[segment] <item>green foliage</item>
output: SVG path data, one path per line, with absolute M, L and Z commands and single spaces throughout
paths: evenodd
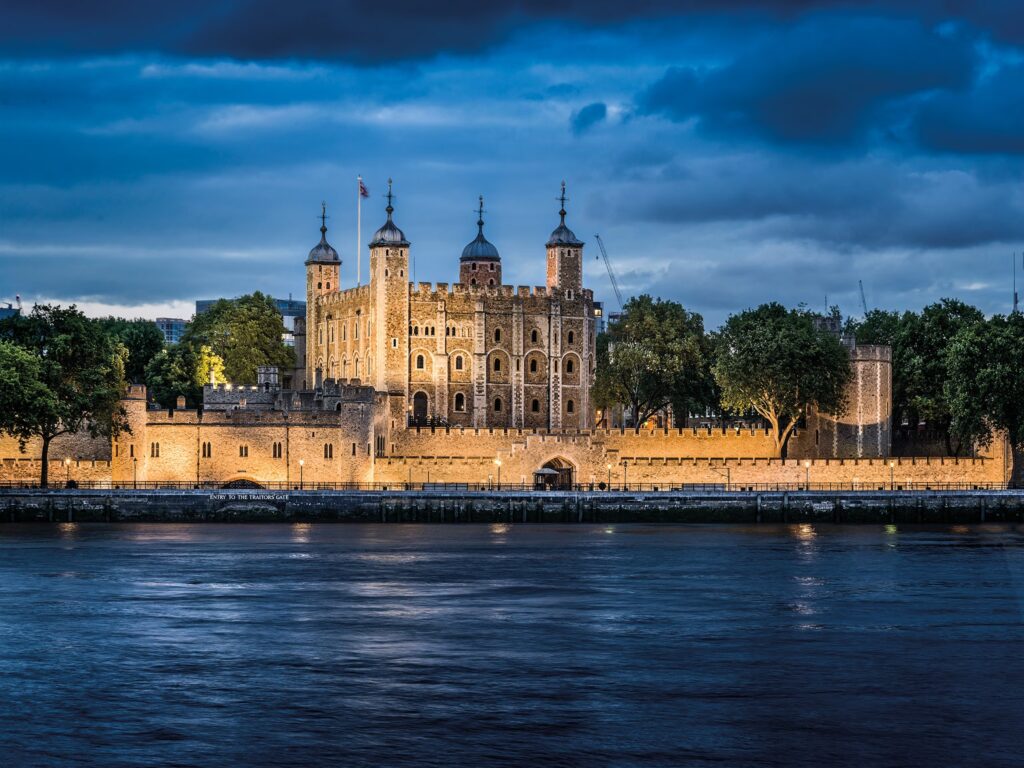
M 0 430 L 19 437 L 24 449 L 24 441 L 33 435 L 32 427 L 41 414 L 47 414 L 52 420 L 58 418 L 58 404 L 53 393 L 42 380 L 42 362 L 40 358 L 28 351 L 10 342 L 0 340 Z
M 197 352 L 205 345 L 224 362 L 224 374 L 231 383 L 242 385 L 256 384 L 258 366 L 275 366 L 283 370 L 294 367 L 294 351 L 283 342 L 282 337 L 285 331 L 282 318 L 271 297 L 257 292 L 232 301 L 219 300 L 207 312 L 197 315 L 186 329 L 182 342 Z
M 640 425 L 660 410 L 670 405 L 684 418 L 688 411 L 703 407 L 713 395 L 709 366 L 710 351 L 700 314 L 688 312 L 677 302 L 658 300 L 645 295 L 629 299 L 624 309 L 624 318 L 611 324 L 607 333 L 601 335 L 597 342 L 597 371 L 594 393 L 595 404 L 604 408 L 619 404 L 629 406 L 634 416 L 634 425 Z
M 94 321 L 106 334 L 126 347 L 128 354 L 125 369 L 126 378 L 133 383 L 144 383 L 145 367 L 164 347 L 164 336 L 157 326 L 151 321 L 143 319 L 129 320 L 122 318 L 108 317 Z
M 1007 317 L 996 316 L 987 321 L 968 323 L 961 328 L 949 344 L 944 362 L 949 374 L 943 385 L 952 433 L 966 444 L 990 445 L 994 430 L 1004 431 L 1013 453 L 1013 467 L 1012 478 L 1015 485 L 1020 486 L 1024 472 L 1024 360 L 1024 314 L 1014 313 Z
M 789 435 L 809 405 L 825 412 L 840 413 L 845 406 L 845 389 L 851 375 L 848 353 L 835 335 L 816 326 L 812 315 L 802 310 L 788 310 L 775 302 L 731 316 L 717 336 L 717 358 L 712 369 L 721 391 L 722 406 L 740 413 L 752 408 L 769 422 L 773 429 L 778 455 L 783 456 Z
M 17 413 L 3 417 L 13 433 L 24 441 L 34 436 L 42 439 L 42 485 L 47 483 L 47 463 L 50 441 L 61 434 L 88 431 L 93 437 L 115 435 L 127 426 L 120 402 L 126 390 L 124 373 L 128 350 L 105 334 L 97 324 L 87 318 L 74 307 L 36 306 L 29 315 L 12 317 L 0 322 L 0 339 L 19 347 L 37 361 L 26 375 L 31 394 L 19 403 L 12 403 Z M 5 365 L 18 364 L 18 357 L 8 351 Z M 8 371 L 0 375 L 9 378 L 13 375 Z
M 861 320 L 848 318 L 844 328 L 845 333 L 854 335 L 857 344 L 893 346 L 904 323 L 904 318 L 911 313 L 901 316 L 899 312 L 873 309 Z
M 212 370 L 216 384 L 225 382 L 223 361 L 213 353 L 209 346 L 202 346 L 197 353 L 190 345 L 183 343 L 167 347 L 156 356 L 146 368 L 145 375 L 149 393 L 154 400 L 166 408 L 174 407 L 178 396 L 184 396 L 188 407 L 198 408 L 202 403 L 202 387 L 210 382 Z

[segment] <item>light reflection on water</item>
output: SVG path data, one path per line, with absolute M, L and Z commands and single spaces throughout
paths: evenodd
M 658 526 L 339 526 L 307 525 L 0 526 L 0 697 L 11 714 L 0 727 L 0 749 L 9 765 L 373 765 L 1014 765 L 1023 747 L 1018 730 L 1004 724 L 1024 704 L 1021 668 L 1024 532 L 1016 527 Z

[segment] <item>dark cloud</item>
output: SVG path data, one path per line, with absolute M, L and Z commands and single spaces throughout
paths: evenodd
M 981 154 L 1024 154 L 1024 66 L 1018 63 L 1004 66 L 989 76 L 983 77 L 973 89 L 961 92 L 937 94 L 925 102 L 915 118 L 914 126 L 916 137 L 923 147 L 942 152 Z
M 594 126 L 606 119 L 607 115 L 607 106 L 602 102 L 596 102 L 588 105 L 573 113 L 570 122 L 571 129 L 575 135 L 581 135 Z
M 784 29 L 741 53 L 728 63 L 715 69 L 672 68 L 638 98 L 641 113 L 661 114 L 678 121 L 697 120 L 699 128 L 710 137 L 749 135 L 775 142 L 806 145 L 841 146 L 863 143 L 878 126 L 885 110 L 896 101 L 938 89 L 955 90 L 969 86 L 975 65 L 972 41 L 953 34 L 943 34 L 916 21 L 875 18 L 843 18 L 832 15 L 815 18 Z
M 1014 0 L 867 0 L 855 5 L 846 0 L 635 0 L 627 4 L 617 0 L 512 0 L 482 3 L 477 0 L 447 0 L 441 3 L 425 3 L 420 0 L 392 0 L 388 2 L 301 0 L 178 0 L 170 2 L 130 0 L 5 0 L 0 28 L 0 49 L 16 55 L 87 54 L 131 51 L 250 59 L 293 58 L 374 62 L 418 59 L 442 52 L 478 53 L 503 42 L 519 30 L 538 23 L 553 22 L 589 26 L 684 17 L 751 18 L 770 22 L 817 10 L 848 10 L 853 7 L 883 14 L 921 17 L 930 23 L 954 18 L 990 31 L 995 36 L 1017 42 L 1024 40 L 1024 15 Z

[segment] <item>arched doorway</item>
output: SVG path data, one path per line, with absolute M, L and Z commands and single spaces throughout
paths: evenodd
M 414 394 L 413 401 L 413 410 L 412 415 L 414 424 L 418 425 L 425 424 L 427 420 L 428 406 L 428 397 L 425 392 L 419 391 Z
M 222 485 L 222 489 L 263 489 L 264 486 L 253 480 L 245 478 L 236 478 L 238 479 L 230 480 Z
M 564 458 L 557 457 L 550 460 L 534 473 L 534 485 L 537 490 L 571 490 L 573 485 L 574 466 Z

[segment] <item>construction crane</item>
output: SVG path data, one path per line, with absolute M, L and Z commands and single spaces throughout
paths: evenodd
M 624 304 L 622 295 L 605 246 L 599 234 L 595 234 L 595 238 L 599 246 L 609 277 L 610 281 L 621 311 L 624 307 Z
M 859 288 L 862 307 L 865 318 L 867 317 L 869 310 L 866 301 L 862 280 L 858 280 Z

